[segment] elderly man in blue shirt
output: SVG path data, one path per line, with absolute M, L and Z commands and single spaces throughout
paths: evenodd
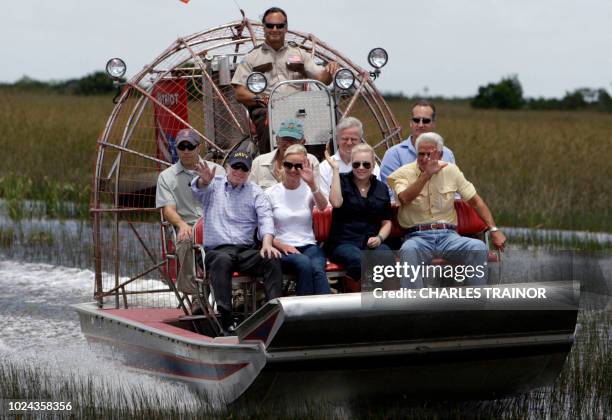
M 203 161 L 197 165 L 197 177 L 191 181 L 192 190 L 198 200 L 203 204 L 205 224 L 204 228 L 205 266 L 210 275 L 212 286 L 221 317 L 221 324 L 226 334 L 233 323 L 231 315 L 231 280 L 233 272 L 237 271 L 263 277 L 267 300 L 282 296 L 282 275 L 280 261 L 280 252 L 273 247 L 274 225 L 270 202 L 260 187 L 248 180 L 252 162 L 250 157 L 245 151 L 235 151 L 229 156 L 226 168 L 227 176 L 215 176 L 215 168 L 211 168 Z M 260 250 L 255 243 L 255 232 L 258 227 L 258 238 L 263 242 Z
M 381 163 L 380 176 L 381 181 L 386 183 L 389 175 L 401 167 L 417 160 L 417 152 L 415 146 L 416 139 L 423 133 L 435 131 L 436 119 L 436 114 L 435 107 L 432 103 L 423 100 L 415 103 L 412 108 L 410 125 L 411 135 L 405 140 L 399 144 L 392 147 L 387 150 Z M 450 163 L 455 163 L 455 159 L 452 151 L 444 146 L 441 160 Z

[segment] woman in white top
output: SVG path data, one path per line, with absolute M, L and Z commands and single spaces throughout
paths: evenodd
M 312 165 L 307 158 L 307 151 L 301 144 L 289 146 L 284 155 L 281 182 L 267 189 L 265 193 L 269 196 L 272 206 L 275 228 L 274 246 L 282 252 L 281 266 L 284 273 L 297 275 L 296 295 L 325 294 L 331 293 L 325 270 L 326 260 L 324 252 L 317 244 L 312 226 L 312 210 L 315 204 L 321 211 L 328 206 L 328 199 L 320 191 L 313 173 Z

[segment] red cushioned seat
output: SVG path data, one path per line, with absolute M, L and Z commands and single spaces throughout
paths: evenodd
M 474 235 L 482 232 L 486 230 L 487 226 L 477 213 L 475 209 L 465 202 L 461 200 L 455 200 L 454 205 L 457 215 L 458 222 L 457 225 L 457 232 L 461 235 Z
M 203 217 L 199 219 L 198 220 L 194 227 L 194 243 L 198 245 L 203 245 L 204 243 L 204 228 L 203 230 L 204 221 Z
M 313 230 L 316 240 L 321 243 L 327 241 L 331 229 L 332 217 L 332 207 L 328 206 L 327 208 L 322 211 L 315 207 L 313 209 Z
M 327 261 L 326 267 L 326 271 L 343 271 L 345 270 L 343 266 L 329 261 Z

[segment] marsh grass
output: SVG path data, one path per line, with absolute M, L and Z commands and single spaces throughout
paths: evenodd
M 493 210 L 498 223 L 507 226 L 514 226 L 612 232 L 612 222 L 609 193 L 612 189 L 612 138 L 609 134 L 612 129 L 612 115 L 587 111 L 510 111 L 474 110 L 465 102 L 439 102 L 438 106 L 437 128 L 455 154 L 458 164 Z M 39 200 L 43 202 L 45 214 L 55 217 L 72 216 L 87 217 L 89 194 L 91 190 L 96 141 L 113 107 L 110 95 L 85 97 L 37 93 L 18 93 L 0 90 L 0 170 L 0 198 L 7 200 L 11 217 L 18 218 L 31 216 L 27 206 L 23 206 L 23 200 Z M 411 102 L 395 101 L 389 103 L 407 137 Z
M 110 96 L 96 96 L 84 97 L 52 94 L 15 92 L 0 90 L 0 147 L 2 151 L 0 161 L 0 197 L 6 200 L 10 217 L 17 219 L 29 216 L 28 206 L 22 204 L 27 200 L 38 200 L 44 203 L 45 214 L 52 217 L 72 216 L 87 217 L 89 196 L 92 180 L 92 170 L 95 159 L 95 144 L 113 106 Z
M 7 223 L 0 216 L 0 257 L 30 262 L 41 262 L 68 267 L 75 267 L 92 270 L 93 250 L 91 227 L 88 221 L 55 221 L 55 223 L 33 223 L 29 220 L 20 220 Z M 71 223 L 70 227 L 65 225 Z
M 5 399 L 63 401 L 71 401 L 74 409 L 66 417 L 91 419 L 95 418 L 178 419 L 191 417 L 228 419 L 239 418 L 259 419 L 280 418 L 373 418 L 377 419 L 400 418 L 474 418 L 533 419 L 546 418 L 565 419 L 588 418 L 607 418 L 611 415 L 612 381 L 612 353 L 610 349 L 610 321 L 608 311 L 595 311 L 587 308 L 579 313 L 578 322 L 580 326 L 573 348 L 560 375 L 552 386 L 502 399 L 477 401 L 412 401 L 405 398 L 388 402 L 349 401 L 337 404 L 311 402 L 300 404 L 285 402 L 268 403 L 264 401 L 233 404 L 220 410 L 211 406 L 205 395 L 188 393 L 174 394 L 163 397 L 149 392 L 142 386 L 132 384 L 125 388 L 120 380 L 112 381 L 65 371 L 60 374 L 26 363 L 0 359 L 0 394 Z

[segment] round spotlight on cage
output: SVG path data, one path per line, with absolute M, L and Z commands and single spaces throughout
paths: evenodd
M 339 89 L 346 90 L 350 89 L 354 85 L 355 77 L 353 73 L 349 69 L 343 68 L 338 70 L 334 76 L 334 83 Z
M 386 51 L 382 48 L 374 48 L 369 52 L 368 57 L 368 61 L 370 65 L 377 69 L 384 67 L 387 63 L 388 59 L 388 55 Z
M 125 63 L 122 59 L 118 58 L 112 58 L 107 62 L 106 67 L 106 72 L 109 77 L 114 80 L 118 80 L 122 78 L 125 74 L 127 68 Z
M 259 94 L 265 91 L 268 82 L 264 74 L 259 72 L 252 72 L 248 77 L 246 82 L 248 90 L 255 94 Z

